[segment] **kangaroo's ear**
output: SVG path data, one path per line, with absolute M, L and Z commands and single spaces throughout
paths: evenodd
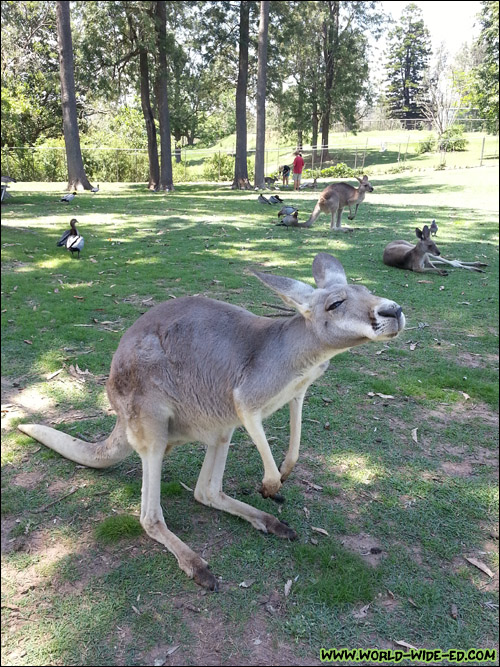
M 359 181 L 357 182 L 362 183 L 363 181 L 363 180 L 356 176 L 354 177 Z
M 424 239 L 426 239 L 430 238 L 430 230 L 428 226 L 426 224 L 423 228 L 422 233 Z
M 299 281 L 284 277 L 252 271 L 252 273 L 268 287 L 280 296 L 281 299 L 288 305 L 296 309 L 305 318 L 310 318 L 312 313 L 311 305 L 312 297 L 315 291 L 313 287 Z
M 318 287 L 322 288 L 329 284 L 345 285 L 347 282 L 345 272 L 339 260 L 326 253 L 318 253 L 313 261 L 312 270 L 313 276 Z
M 422 231 L 418 228 L 415 229 L 415 230 L 417 238 L 422 239 L 423 239 L 423 235 Z

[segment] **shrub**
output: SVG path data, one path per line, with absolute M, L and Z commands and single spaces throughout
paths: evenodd
M 348 166 L 344 163 L 338 163 L 335 165 L 333 165 L 322 170 L 321 169 L 320 175 L 323 177 L 352 177 L 356 175 L 356 171 Z
M 434 152 L 436 145 L 436 140 L 431 134 L 427 138 L 417 144 L 416 153 L 419 155 L 429 152 Z
M 462 126 L 458 125 L 453 125 L 446 130 L 441 136 L 439 143 L 439 150 L 450 152 L 457 151 L 465 151 L 469 142 L 464 136 L 464 131 Z
M 203 175 L 206 180 L 211 181 L 231 181 L 234 175 L 234 158 L 226 153 L 214 153 L 213 155 L 205 160 L 203 170 Z

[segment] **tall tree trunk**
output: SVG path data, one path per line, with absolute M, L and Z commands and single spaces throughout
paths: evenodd
M 141 105 L 146 127 L 148 148 L 149 174 L 149 189 L 153 190 L 157 188 L 160 182 L 158 151 L 155 122 L 151 106 L 150 98 L 149 77 L 148 55 L 145 48 L 141 48 L 139 56 L 140 72 L 140 81 Z
M 267 73 L 267 50 L 269 18 L 269 0 L 261 0 L 260 5 L 260 19 L 258 41 L 258 70 L 256 104 L 256 142 L 255 165 L 255 177 L 254 184 L 256 188 L 264 188 L 265 184 L 264 180 L 265 174 L 265 111 L 266 95 Z
M 327 3 L 328 16 L 323 23 L 323 46 L 325 69 L 325 78 L 323 104 L 321 125 L 323 160 L 328 158 L 329 129 L 330 125 L 332 100 L 332 92 L 336 61 L 338 54 L 339 18 L 339 1 L 335 0 Z
M 240 5 L 239 48 L 239 68 L 236 95 L 236 145 L 235 172 L 232 189 L 250 189 L 251 186 L 248 179 L 247 156 L 247 132 L 246 105 L 248 74 L 249 19 L 250 4 L 250 0 L 241 0 Z
M 170 123 L 168 103 L 167 82 L 166 23 L 166 0 L 158 0 L 156 4 L 157 32 L 158 62 L 158 67 L 155 90 L 158 107 L 158 113 L 160 136 L 161 157 L 160 178 L 160 189 L 170 191 L 174 189 L 173 180 L 171 146 Z
M 68 190 L 88 190 L 92 187 L 85 173 L 81 151 L 78 126 L 74 74 L 74 69 L 69 0 L 65 0 L 56 2 L 57 29 L 60 72 L 63 127 L 68 170 Z

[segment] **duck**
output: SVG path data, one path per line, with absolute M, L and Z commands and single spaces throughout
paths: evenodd
M 284 216 L 277 224 L 276 222 L 276 226 L 280 226 L 293 227 L 299 226 L 298 219 L 298 210 L 296 210 L 293 214 L 289 214 Z
M 278 217 L 289 215 L 292 215 L 299 210 L 295 207 L 290 205 L 284 205 L 278 213 Z
M 435 219 L 433 219 L 431 224 L 430 227 L 431 236 L 437 236 L 438 226 L 436 222 Z
M 271 205 L 271 202 L 266 197 L 261 194 L 259 194 L 258 198 L 258 202 L 262 204 L 267 204 Z
M 275 195 L 271 195 L 269 198 L 269 200 L 272 204 L 283 203 L 283 201 L 279 196 Z
M 79 234 L 76 228 L 76 223 L 79 222 L 75 219 L 71 219 L 70 224 L 71 229 L 64 232 L 57 244 L 58 247 L 66 246 L 72 257 L 75 252 L 78 252 L 78 260 L 80 257 L 80 252 L 84 246 L 84 241 L 83 237 Z
M 92 187 L 91 190 L 92 193 L 96 193 L 99 192 L 99 184 L 97 184 L 97 186 Z
M 77 194 L 77 193 L 75 190 L 73 193 L 69 193 L 63 196 L 60 200 L 61 202 L 65 202 L 68 203 L 74 199 Z

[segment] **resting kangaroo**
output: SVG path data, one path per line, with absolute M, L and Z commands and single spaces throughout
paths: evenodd
M 404 240 L 398 240 L 391 242 L 385 247 L 383 255 L 383 261 L 386 265 L 417 272 L 422 272 L 427 271 L 436 272 L 442 275 L 448 275 L 433 264 L 428 256 L 440 256 L 440 252 L 430 236 L 430 229 L 426 224 L 422 230 L 416 227 L 415 232 L 419 241 L 416 245 Z
M 332 357 L 352 347 L 370 341 L 381 341 L 393 338 L 404 328 L 405 320 L 401 307 L 393 301 L 375 296 L 362 286 L 348 284 L 341 262 L 326 253 L 319 253 L 314 260 L 312 270 L 318 289 L 299 281 L 274 275 L 255 272 L 255 276 L 299 312 L 285 320 L 257 316 L 240 307 L 202 297 L 184 297 L 161 303 L 140 317 L 124 334 L 112 361 L 107 387 L 109 400 L 117 415 L 116 427 L 108 438 L 96 443 L 88 443 L 45 426 L 33 424 L 19 425 L 20 430 L 77 463 L 102 469 L 120 461 L 135 450 L 141 458 L 143 473 L 140 522 L 148 535 L 162 544 L 175 555 L 182 570 L 199 584 L 213 590 L 217 588 L 217 581 L 206 562 L 166 527 L 160 502 L 162 458 L 175 446 L 199 440 L 208 448 L 193 495 L 199 502 L 246 519 L 257 529 L 288 539 L 297 537 L 294 530 L 273 516 L 226 495 L 222 489 L 222 480 L 232 433 L 237 426 L 243 425 L 256 445 L 265 467 L 261 491 L 264 497 L 273 497 L 293 470 L 299 454 L 302 404 L 308 386 L 325 372 Z M 261 421 L 287 403 L 290 410 L 290 434 L 289 449 L 279 469 L 275 464 Z
M 331 213 L 331 221 L 330 228 L 335 231 L 346 231 L 352 228 L 341 227 L 341 218 L 344 207 L 348 206 L 350 213 L 347 219 L 352 220 L 355 218 L 359 205 L 364 200 L 366 192 L 373 192 L 373 188 L 366 175 L 364 175 L 362 180 L 356 177 L 360 184 L 357 188 L 345 183 L 338 183 L 332 184 L 323 190 L 315 207 L 310 217 L 304 224 L 309 227 L 315 222 L 321 213 Z

